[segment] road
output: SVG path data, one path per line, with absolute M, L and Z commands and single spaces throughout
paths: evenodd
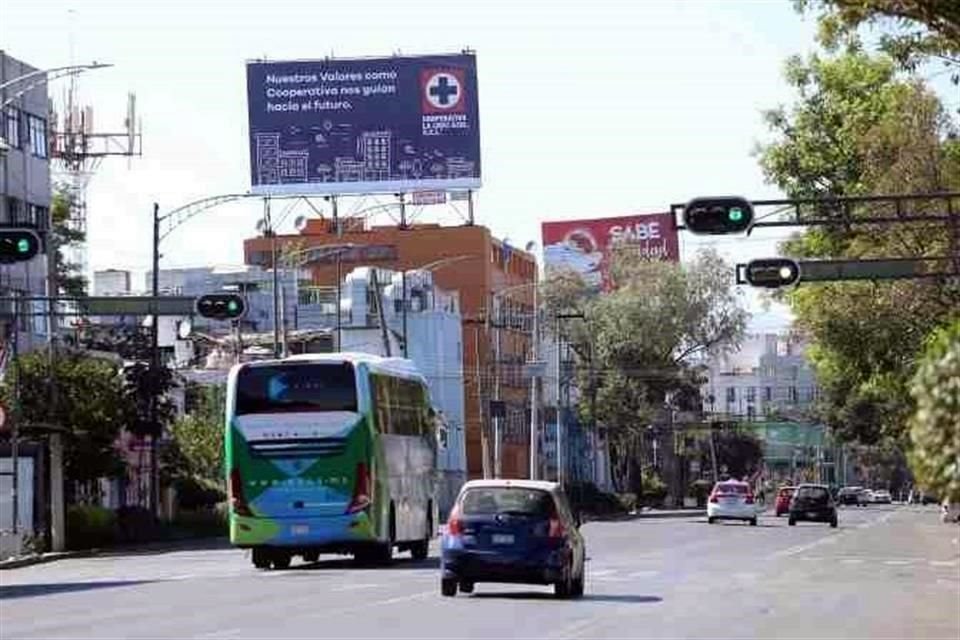
M 627 637 L 960 638 L 960 528 L 939 523 L 934 508 L 895 506 L 843 509 L 839 529 L 811 523 L 789 528 L 784 518 L 763 517 L 756 528 L 736 523 L 709 525 L 701 518 L 589 523 L 583 527 L 589 552 L 587 595 L 580 601 L 556 601 L 548 588 L 481 584 L 473 596 L 440 597 L 436 550 L 426 562 L 401 559 L 391 568 L 363 569 L 335 557 L 277 572 L 255 572 L 243 552 L 225 548 L 131 554 L 74 559 L 0 572 L 0 638 L 346 638 L 602 638 Z

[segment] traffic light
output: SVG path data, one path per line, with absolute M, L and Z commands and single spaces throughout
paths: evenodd
M 752 286 L 773 289 L 794 285 L 800 280 L 801 273 L 799 264 L 794 260 L 787 258 L 770 258 L 753 260 L 746 265 L 745 274 L 746 281 Z
M 754 218 L 754 212 L 751 204 L 748 200 L 738 197 L 705 197 L 693 199 L 685 205 L 683 212 L 684 225 L 691 232 L 695 234 L 703 234 L 718 235 L 740 233 L 749 230 Z
M 0 229 L 0 263 L 8 264 L 30 260 L 40 252 L 41 246 L 40 237 L 31 229 Z
M 237 320 L 243 317 L 247 310 L 247 305 L 243 296 L 233 293 L 221 293 L 219 294 L 208 294 L 198 298 L 196 304 L 197 313 L 203 317 L 218 320 Z

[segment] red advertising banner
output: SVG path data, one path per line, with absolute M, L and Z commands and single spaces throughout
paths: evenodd
M 544 249 L 544 262 L 547 270 L 573 270 L 580 274 L 588 284 L 606 290 L 611 288 L 609 270 L 613 255 L 618 248 L 628 248 L 650 259 L 679 262 L 679 243 L 674 221 L 671 213 L 652 214 L 581 220 L 542 222 L 542 241 Z

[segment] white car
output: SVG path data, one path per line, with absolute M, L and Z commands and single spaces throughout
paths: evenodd
M 708 500 L 707 509 L 708 523 L 712 525 L 715 521 L 726 519 L 748 521 L 751 526 L 756 526 L 759 509 L 749 484 L 738 481 L 724 481 L 716 483 Z
M 876 504 L 892 504 L 892 496 L 889 491 L 885 490 L 874 490 L 872 493 L 872 502 Z

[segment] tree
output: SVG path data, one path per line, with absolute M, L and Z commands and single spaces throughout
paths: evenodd
M 928 341 L 912 384 L 911 392 L 916 404 L 916 409 L 910 420 L 910 439 L 912 446 L 909 459 L 918 484 L 926 490 L 955 502 L 960 502 L 960 317 L 944 328 L 934 333 Z
M 224 481 L 223 455 L 224 449 L 224 414 L 225 388 L 221 386 L 204 386 L 192 384 L 187 387 L 188 413 L 173 424 L 171 431 L 174 444 L 182 454 L 186 464 L 185 472 L 189 475 L 221 486 Z
M 71 353 L 58 352 L 51 363 L 46 353 L 34 352 L 19 357 L 17 366 L 11 367 L 13 374 L 3 382 L 2 393 L 6 406 L 12 407 L 15 388 L 19 386 L 22 427 L 26 434 L 49 425 L 64 429 L 65 476 L 68 481 L 87 484 L 100 478 L 122 475 L 124 467 L 115 445 L 123 424 L 122 383 L 116 365 L 108 361 Z M 50 393 L 49 380 L 56 380 L 56 393 Z
M 732 478 L 741 479 L 748 477 L 758 469 L 763 459 L 763 443 L 753 434 L 735 431 L 723 432 L 715 436 L 715 443 L 717 462 L 718 467 L 726 467 L 727 472 Z
M 884 29 L 880 39 L 881 49 L 899 61 L 904 68 L 912 69 L 928 58 L 937 58 L 952 66 L 960 65 L 960 6 L 952 0 L 795 0 L 795 5 L 800 12 L 819 11 L 820 42 L 834 48 L 843 40 L 856 40 L 856 31 L 864 24 Z M 960 74 L 955 73 L 952 77 L 954 84 L 960 84 Z
M 781 107 L 765 114 L 775 139 L 760 149 L 760 161 L 768 180 L 794 198 L 893 193 L 937 192 L 960 188 L 960 147 L 955 139 L 956 129 L 937 97 L 915 78 L 899 76 L 892 60 L 854 50 L 832 57 L 791 58 L 785 75 L 798 92 L 798 102 L 789 110 Z M 912 404 L 907 389 L 918 348 L 926 335 L 954 309 L 960 307 L 960 290 L 955 283 L 933 279 L 803 286 L 786 295 L 801 328 L 810 336 L 812 344 L 809 354 L 823 392 L 821 416 L 843 440 L 872 444 L 891 438 L 904 444 L 904 425 Z M 802 258 L 851 258 L 943 256 L 949 252 L 947 229 L 935 223 L 888 226 L 864 224 L 811 229 L 785 243 L 784 253 Z M 862 222 L 891 212 L 878 207 L 856 207 L 849 213 Z M 828 207 L 821 215 L 842 215 Z
M 76 205 L 74 197 L 69 188 L 63 185 L 58 185 L 54 192 L 50 210 L 52 226 L 52 241 L 56 251 L 56 273 L 57 281 L 60 292 L 69 297 L 81 297 L 86 295 L 87 283 L 86 279 L 80 271 L 81 265 L 68 261 L 64 250 L 86 242 L 86 233 L 75 228 L 71 223 L 74 209 Z
M 656 420 L 670 397 L 699 386 L 695 356 L 721 352 L 736 345 L 745 330 L 747 316 L 729 278 L 730 269 L 715 252 L 702 252 L 694 262 L 686 265 L 649 261 L 627 252 L 615 258 L 611 274 L 618 288 L 600 297 L 568 276 L 554 274 L 544 289 L 548 311 L 579 309 L 585 318 L 563 324 L 564 340 L 570 343 L 583 365 L 578 368 L 578 388 L 587 401 L 580 404 L 580 412 L 587 422 L 604 424 L 611 440 L 614 463 L 620 483 L 640 495 L 641 434 L 648 424 Z

